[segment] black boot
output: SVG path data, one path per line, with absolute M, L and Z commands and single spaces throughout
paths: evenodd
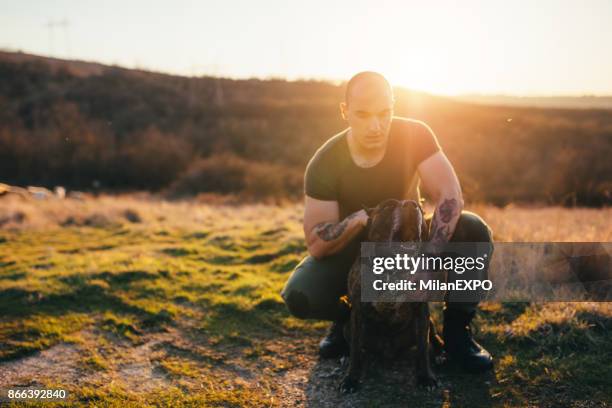
M 349 355 L 349 347 L 344 336 L 344 332 L 343 331 L 345 320 L 333 322 L 326 336 L 321 341 L 319 345 L 319 354 L 321 358 L 332 358 Z
M 445 344 L 445 348 L 449 361 L 460 364 L 467 371 L 474 373 L 479 373 L 493 369 L 493 359 L 489 352 L 476 342 L 472 337 L 470 323 L 475 314 L 475 311 L 469 312 L 453 309 L 444 309 L 444 324 L 443 335 Z
M 348 356 L 350 349 L 345 337 L 344 332 L 345 324 L 348 324 L 350 319 L 351 308 L 346 296 L 342 296 L 338 300 L 333 317 L 333 322 L 326 336 L 320 341 L 319 348 L 319 354 L 321 358 L 332 358 L 344 356 Z

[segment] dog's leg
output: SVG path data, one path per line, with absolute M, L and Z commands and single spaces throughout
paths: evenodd
M 430 322 L 429 335 L 431 353 L 431 357 L 436 364 L 441 364 L 444 360 L 444 343 L 441 337 L 437 333 L 434 322 L 432 317 L 430 315 L 429 322 Z
M 363 343 L 363 325 L 361 313 L 362 311 L 362 306 L 357 297 L 357 301 L 352 305 L 350 324 L 351 330 L 350 355 L 348 373 L 340 385 L 340 390 L 344 393 L 351 393 L 357 390 L 359 385 L 359 380 L 361 376 L 363 360 L 363 355 L 362 351 Z
M 417 339 L 417 361 L 415 373 L 416 375 L 418 385 L 423 386 L 430 390 L 434 389 L 437 385 L 437 380 L 431 368 L 429 348 L 430 332 L 429 308 L 427 303 L 422 303 L 418 305 L 417 312 L 414 319 L 416 337 Z

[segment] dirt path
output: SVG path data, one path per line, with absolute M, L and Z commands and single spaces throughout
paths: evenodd
M 91 344 L 99 333 L 80 332 L 85 344 L 61 343 L 33 355 L 0 364 L 0 386 L 41 386 L 51 383 L 67 385 L 71 388 L 83 389 L 89 387 L 118 388 L 145 398 L 148 393 L 176 387 L 187 393 L 207 392 L 224 387 L 228 389 L 244 389 L 259 393 L 269 406 L 326 407 L 401 406 L 403 400 L 419 401 L 419 406 L 440 406 L 449 399 L 449 390 L 445 375 L 441 376 L 442 388 L 429 394 L 415 388 L 410 364 L 405 362 L 387 367 L 375 367 L 360 392 L 347 396 L 340 394 L 337 387 L 347 367 L 340 359 L 319 360 L 316 354 L 317 338 L 283 338 L 260 343 L 258 358 L 245 358 L 244 350 L 234 347 L 211 347 L 203 340 L 192 342 L 189 335 L 175 328 L 164 332 L 145 335 L 141 344 L 132 345 L 120 340 L 98 352 L 105 355 L 107 361 L 114 361 L 113 365 L 103 369 L 93 370 L 87 362 Z M 190 361 L 199 373 L 182 375 L 170 372 L 161 362 L 177 356 Z

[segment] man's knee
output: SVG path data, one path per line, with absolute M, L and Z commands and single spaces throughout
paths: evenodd
M 482 218 L 473 212 L 463 211 L 460 216 L 451 241 L 460 242 L 492 242 L 492 233 L 490 228 Z
M 281 293 L 281 295 L 290 313 L 295 317 L 304 319 L 309 317 L 310 303 L 307 294 L 307 281 L 305 280 L 307 271 L 310 267 L 310 259 L 307 257 L 302 260 L 296 267 L 286 283 Z
M 312 310 L 315 302 L 312 298 L 313 288 L 317 284 L 313 280 L 317 265 L 316 261 L 311 257 L 307 256 L 297 265 L 282 290 L 281 295 L 290 313 L 295 317 L 302 319 L 312 318 L 314 314 Z
M 296 288 L 292 288 L 286 286 L 281 293 L 281 297 L 282 297 L 290 313 L 296 318 L 305 319 L 310 317 L 310 303 L 307 295 Z
M 307 255 L 296 267 L 282 290 L 281 295 L 290 313 L 297 318 L 306 319 L 334 320 L 338 313 L 338 300 L 346 291 L 347 270 L 348 266 L 336 259 L 317 260 Z
M 297 318 L 302 319 L 335 320 L 343 313 L 343 307 L 340 297 L 325 299 L 319 299 L 315 296 L 310 296 L 299 288 L 287 287 L 280 293 L 291 315 Z

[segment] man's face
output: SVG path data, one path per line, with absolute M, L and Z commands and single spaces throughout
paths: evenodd
M 352 88 L 347 102 L 341 104 L 341 109 L 343 118 L 348 121 L 354 140 L 362 149 L 373 150 L 383 149 L 386 145 L 389 133 L 393 111 L 393 97 L 389 88 L 383 84 L 363 82 L 357 84 Z

